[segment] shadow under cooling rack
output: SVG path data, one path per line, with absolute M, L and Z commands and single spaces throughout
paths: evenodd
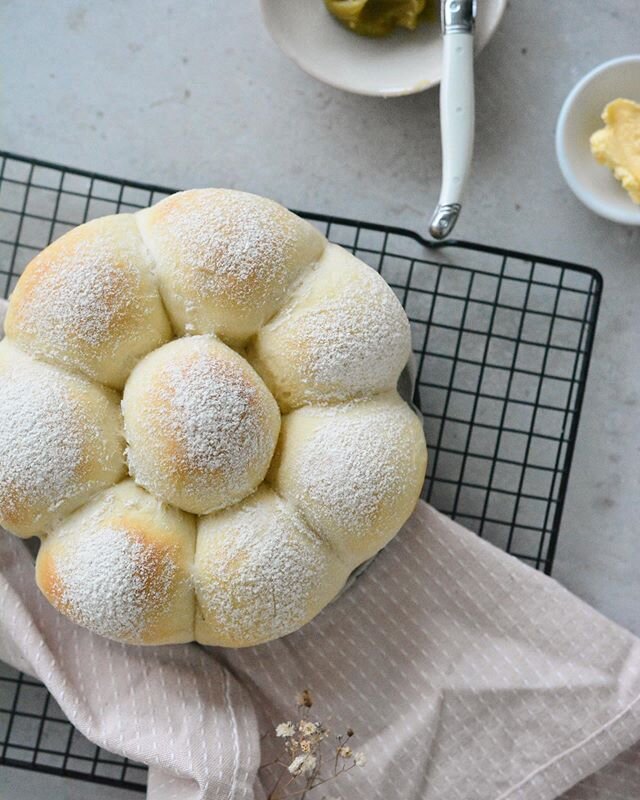
M 551 572 L 602 291 L 602 279 L 595 270 L 565 262 L 466 242 L 433 243 L 408 230 L 298 211 L 333 241 L 344 246 L 381 273 L 397 294 L 410 319 L 417 370 L 416 401 L 423 413 L 430 458 L 424 496 L 437 508 L 537 569 Z M 174 190 L 94 174 L 0 152 L 0 291 L 7 297 L 30 258 L 52 240 L 85 220 L 106 214 L 135 211 L 159 200 Z M 144 769 L 90 746 L 67 722 L 50 719 L 55 704 L 41 685 L 9 670 L 0 674 L 0 719 L 6 727 L 0 730 L 0 763 L 19 763 L 38 769 L 142 788 L 146 779 Z M 42 698 L 43 708 L 32 706 L 36 695 Z M 62 726 L 57 734 L 48 732 L 55 723 Z

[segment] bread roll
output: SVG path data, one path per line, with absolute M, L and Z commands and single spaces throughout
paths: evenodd
M 19 536 L 29 536 L 49 528 L 53 523 L 78 507 L 97 492 L 119 480 L 125 473 L 122 421 L 117 394 L 80 377 L 33 359 L 6 340 L 0 341 L 0 408 L 3 414 L 0 429 L 0 524 Z
M 423 485 L 427 456 L 423 431 L 419 419 L 394 391 L 373 399 L 334 407 L 305 407 L 283 417 L 282 431 L 277 452 L 268 477 L 278 494 L 290 502 L 315 532 L 327 540 L 351 568 L 371 557 L 395 535 L 414 509 Z
M 238 501 L 254 491 L 265 475 L 274 451 L 280 427 L 280 414 L 276 403 L 260 378 L 243 358 L 212 336 L 203 335 L 176 340 L 153 352 L 135 368 L 126 385 L 123 398 L 123 407 L 129 469 L 136 481 L 158 497 L 191 513 L 204 514 Z
M 199 519 L 194 575 L 197 603 L 195 630 L 199 643 L 232 647 L 255 645 L 287 634 L 299 628 L 316 615 L 343 587 L 350 571 L 328 545 L 309 530 L 298 515 L 270 489 L 265 486 L 235 507 Z
M 284 308 L 260 330 L 248 353 L 249 359 L 268 385 L 284 412 L 311 403 L 333 403 L 371 395 L 395 388 L 400 374 L 411 354 L 411 338 L 409 324 L 403 308 L 388 284 L 371 268 L 339 246 L 329 244 L 312 274 L 307 275 Z
M 102 636 L 134 644 L 155 644 L 186 642 L 193 640 L 194 598 L 190 574 L 195 544 L 195 522 L 192 517 L 157 500 L 129 479 L 100 494 L 84 507 L 71 515 L 44 540 L 37 557 L 36 574 L 38 586 L 53 605 L 77 623 Z
M 6 335 L 27 351 L 50 362 L 68 367 L 109 386 L 120 389 L 138 359 L 171 338 L 172 332 L 151 274 L 152 262 L 140 236 L 133 215 L 122 214 L 94 220 L 70 231 L 48 247 L 32 260 L 21 277 L 12 296 L 5 323 Z
M 215 333 L 224 341 L 235 346 L 243 344 L 284 302 L 289 288 L 303 270 L 318 259 L 325 245 L 324 237 L 312 226 L 273 201 L 247 193 L 223 189 L 182 191 L 137 214 L 140 228 L 156 262 L 161 292 L 175 328 L 180 335 L 187 333 Z
M 410 326 L 393 292 L 376 272 L 336 245 L 330 245 L 311 225 L 270 200 L 231 190 L 207 189 L 179 193 L 138 214 L 107 217 L 78 227 L 47 248 L 28 265 L 11 299 L 6 322 L 7 339 L 0 347 L 0 524 L 21 535 L 41 534 L 43 541 L 36 567 L 39 586 L 55 608 L 95 633 L 128 643 L 153 644 L 193 641 L 233 648 L 257 644 L 290 633 L 305 624 L 339 593 L 352 570 L 383 547 L 407 519 L 419 497 L 426 466 L 426 447 L 420 421 L 395 390 L 410 353 Z

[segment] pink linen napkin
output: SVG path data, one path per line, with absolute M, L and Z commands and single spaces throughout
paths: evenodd
M 67 621 L 47 604 L 35 586 L 31 556 L 21 541 L 0 532 L 0 658 L 42 679 L 75 726 L 96 744 L 150 765 L 148 797 L 154 800 L 203 800 L 264 798 L 265 788 L 257 777 L 261 732 L 292 716 L 295 692 L 308 687 L 316 698 L 313 711 L 337 730 L 352 726 L 368 765 L 345 776 L 325 793 L 351 800 L 524 800 L 638 800 L 640 794 L 640 641 L 609 621 L 548 578 L 488 544 L 421 502 L 411 519 L 350 590 L 303 629 L 279 641 L 243 650 L 205 649 L 195 645 L 149 648 L 126 647 L 97 637 Z

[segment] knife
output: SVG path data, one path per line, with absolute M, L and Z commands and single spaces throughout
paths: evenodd
M 443 40 L 443 72 L 440 90 L 440 112 L 443 168 L 440 197 L 430 223 L 430 233 L 434 239 L 443 239 L 448 237 L 456 223 L 461 210 L 461 199 L 471 165 L 474 135 L 473 35 L 476 12 L 476 0 L 441 0 L 441 21 Z

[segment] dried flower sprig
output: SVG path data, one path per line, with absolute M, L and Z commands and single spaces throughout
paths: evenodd
M 354 752 L 351 741 L 355 734 L 352 728 L 348 727 L 344 734 L 332 735 L 327 726 L 310 718 L 310 709 L 314 706 L 310 691 L 306 689 L 297 695 L 297 719 L 279 723 L 270 734 L 278 746 L 279 754 L 260 769 L 271 767 L 278 776 L 268 796 L 268 800 L 286 800 L 294 797 L 303 800 L 311 790 L 335 780 L 352 769 L 365 767 L 367 760 L 365 754 L 359 751 Z

